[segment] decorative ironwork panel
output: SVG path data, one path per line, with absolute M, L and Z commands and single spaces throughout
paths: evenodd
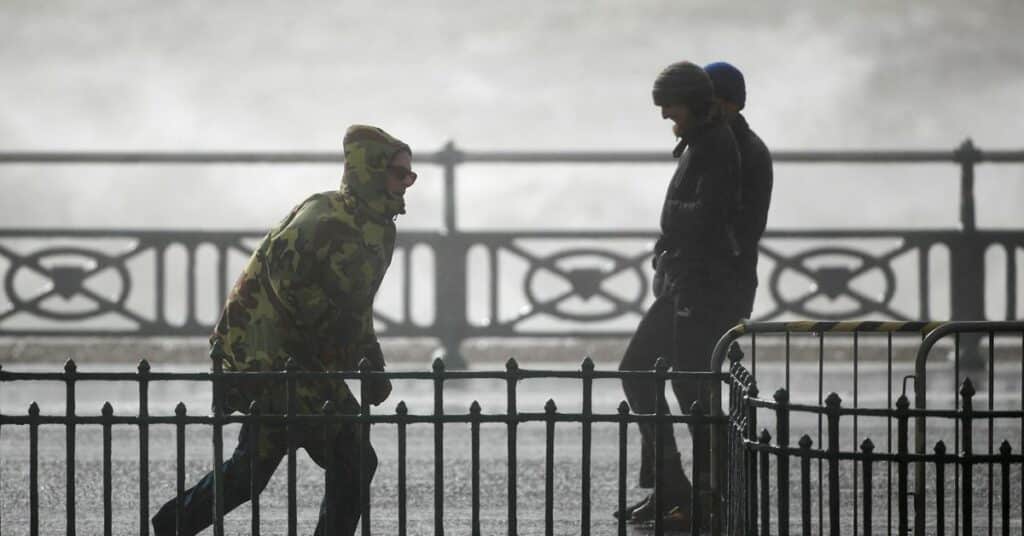
M 510 231 L 483 233 L 400 232 L 394 261 L 377 300 L 375 313 L 380 335 L 432 337 L 451 343 L 472 337 L 561 336 L 621 336 L 630 334 L 650 302 L 652 233 L 601 231 L 563 233 Z M 259 232 L 84 230 L 2 230 L 0 240 L 0 335 L 206 335 L 217 317 L 230 286 L 262 236 Z M 958 271 L 976 261 L 982 272 L 1006 275 L 987 282 L 1006 302 L 989 306 L 995 319 L 1016 318 L 1020 300 L 1018 260 L 1024 256 L 1024 233 L 1017 231 L 885 231 L 768 232 L 761 245 L 759 267 L 760 285 L 754 313 L 755 320 L 811 317 L 826 320 L 870 317 L 897 320 L 939 318 L 957 315 Z
M 232 284 L 263 235 L 258 232 L 75 230 L 0 230 L 0 335 L 140 335 L 208 335 Z M 437 236 L 429 233 L 404 233 L 397 245 L 393 272 L 400 276 L 399 292 L 387 297 L 388 305 L 375 312 L 380 332 L 390 335 L 426 335 L 433 332 L 431 325 L 415 325 L 410 303 L 413 285 L 432 285 L 434 281 L 408 277 L 424 267 L 412 267 L 411 249 L 423 242 L 433 252 Z

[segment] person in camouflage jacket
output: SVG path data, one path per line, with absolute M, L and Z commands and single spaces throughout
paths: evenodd
M 340 190 L 314 194 L 294 208 L 260 243 L 231 291 L 211 338 L 211 358 L 221 360 L 225 371 L 224 412 L 246 411 L 254 401 L 262 414 L 286 414 L 286 383 L 275 379 L 237 381 L 230 372 L 282 371 L 291 358 L 302 371 L 354 371 L 365 357 L 377 371 L 385 367 L 373 324 L 373 300 L 392 258 L 396 232 L 394 219 L 405 212 L 404 191 L 415 182 L 409 146 L 375 127 L 354 124 L 344 137 L 345 167 Z M 345 423 L 327 432 L 319 425 L 294 426 L 297 441 L 321 467 L 333 466 L 336 470 L 326 476 L 334 492 L 331 502 L 324 498 L 316 534 L 324 534 L 328 507 L 336 513 L 335 534 L 353 534 L 360 516 L 359 462 L 365 466 L 370 479 L 376 467 L 376 455 L 368 447 L 369 459 L 359 461 L 360 431 L 354 423 Z M 249 499 L 250 481 L 256 478 L 258 491 L 263 489 L 288 449 L 284 426 L 261 424 L 256 444 L 251 444 L 249 424 L 244 424 L 233 456 L 224 465 L 225 513 Z M 296 414 L 319 413 L 326 400 L 334 400 L 340 412 L 357 413 L 360 406 L 344 381 L 302 377 L 296 384 Z M 185 524 L 180 534 L 195 534 L 212 523 L 213 477 L 212 471 L 181 498 Z M 168 502 L 152 520 L 156 535 L 174 534 L 177 498 Z M 385 378 L 368 385 L 369 403 L 378 404 L 387 398 L 392 387 Z M 256 474 L 250 474 L 250 458 L 256 456 Z M 333 444 L 325 444 L 325 432 L 334 437 Z

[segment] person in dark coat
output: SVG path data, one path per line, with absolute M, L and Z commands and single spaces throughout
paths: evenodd
M 749 126 L 744 116 L 740 112 L 745 108 L 746 92 L 744 76 L 740 70 L 726 62 L 714 62 L 703 67 L 714 84 L 715 99 L 731 129 L 737 142 L 741 159 L 741 196 L 736 228 L 737 237 L 740 248 L 740 276 L 741 294 L 743 301 L 743 317 L 750 318 L 758 283 L 757 274 L 758 244 L 765 230 L 773 185 L 772 155 L 762 140 Z
M 673 120 L 673 131 L 680 140 L 672 153 L 679 160 L 667 191 L 660 219 L 661 233 L 654 250 L 656 299 L 640 322 L 618 367 L 624 371 L 651 370 L 658 357 L 664 357 L 675 371 L 709 371 L 711 353 L 716 340 L 745 314 L 743 296 L 737 284 L 742 270 L 737 218 L 740 197 L 741 163 L 736 139 L 715 105 L 712 81 L 701 67 L 687 61 L 671 64 L 658 75 L 653 88 L 654 105 L 659 106 L 663 118 Z M 628 517 L 632 522 L 645 522 L 665 513 L 668 525 L 689 529 L 692 486 L 684 471 L 670 425 L 662 425 L 663 453 L 661 470 L 662 512 L 655 511 L 653 494 L 615 515 Z M 653 413 L 659 408 L 651 378 L 623 378 L 623 388 L 631 408 L 635 413 Z M 639 487 L 654 488 L 654 424 L 641 424 L 642 447 Z M 707 386 L 694 379 L 672 380 L 673 391 L 683 411 L 688 411 L 698 398 L 707 409 Z M 695 448 L 708 451 L 707 440 Z M 701 472 L 705 484 L 709 474 Z

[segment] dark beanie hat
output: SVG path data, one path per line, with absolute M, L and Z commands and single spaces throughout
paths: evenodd
M 726 62 L 715 62 L 705 66 L 704 69 L 713 82 L 715 95 L 724 100 L 738 105 L 739 109 L 743 109 L 745 105 L 745 97 L 746 97 L 744 76 L 738 68 Z
M 711 80 L 701 67 L 688 61 L 683 61 L 669 65 L 658 75 L 654 83 L 652 92 L 655 105 L 660 106 L 685 105 L 698 115 L 703 115 L 709 109 L 713 95 L 713 85 Z

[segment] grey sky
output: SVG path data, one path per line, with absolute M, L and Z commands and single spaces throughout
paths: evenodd
M 354 2 L 5 2 L 0 8 L 0 68 L 5 74 L 0 89 L 0 149 L 336 150 L 345 126 L 356 121 L 379 124 L 423 151 L 435 150 L 450 138 L 469 149 L 669 149 L 672 143 L 669 127 L 650 102 L 650 82 L 662 66 L 678 59 L 731 61 L 745 70 L 749 88 L 747 118 L 772 148 L 951 148 L 970 135 L 982 148 L 1022 147 L 1018 115 L 1024 103 L 1024 42 L 1017 31 L 1024 20 L 1024 4 L 1015 1 L 939 2 L 481 2 L 460 0 L 438 2 Z M 151 218 L 179 226 L 266 226 L 310 190 L 334 187 L 338 174 L 334 169 L 59 168 L 0 169 L 0 185 L 7 190 L 2 224 L 155 225 Z M 806 191 L 816 189 L 835 199 L 891 188 L 893 199 L 863 204 L 849 218 L 862 224 L 943 225 L 955 224 L 955 167 L 842 170 L 778 168 L 779 190 L 770 226 L 841 225 L 835 205 L 808 203 Z M 537 215 L 561 210 L 569 221 L 545 220 L 577 226 L 652 226 L 667 171 L 655 166 L 639 170 L 468 170 L 460 193 L 472 206 L 486 203 L 489 195 L 536 195 Z M 979 173 L 980 222 L 1019 227 L 1023 219 L 1009 200 L 1024 198 L 1024 165 Z M 429 173 L 411 201 L 427 208 L 406 218 L 406 224 L 434 226 L 439 192 Z M 497 211 L 468 211 L 461 219 L 469 225 L 509 226 L 518 214 Z M 156 193 L 172 208 L 133 209 Z M 61 216 L 24 208 L 38 199 Z M 568 196 L 578 200 L 567 213 L 561 202 Z M 227 212 L 216 202 L 234 198 Z

